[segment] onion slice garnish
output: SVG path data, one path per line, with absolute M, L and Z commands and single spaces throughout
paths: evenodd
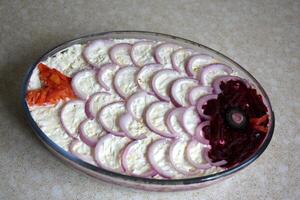
M 113 63 L 114 63 L 120 66 L 133 65 L 133 63 L 130 56 L 131 51 L 132 47 L 132 45 L 128 43 L 121 43 L 114 45 L 109 51 L 109 56 Z
M 220 86 L 223 81 L 225 83 L 231 80 L 236 81 L 238 80 L 243 82 L 248 87 L 250 87 L 250 85 L 248 81 L 244 79 L 237 76 L 225 75 L 221 76 L 219 76 L 214 79 L 212 83 L 212 88 L 213 86 L 214 93 L 218 94 L 222 92 Z
M 157 71 L 162 69 L 163 66 L 160 64 L 150 64 L 143 66 L 138 72 L 136 76 L 136 81 L 140 88 L 144 90 L 150 94 L 154 94 L 152 90 L 151 83 L 152 78 Z
M 152 80 L 152 88 L 154 92 L 158 97 L 160 99 L 164 101 L 170 101 L 170 97 L 169 92 L 172 81 L 173 81 L 181 76 L 177 71 L 170 69 L 164 69 L 157 72 L 156 73 L 153 77 Z
M 166 122 L 167 126 L 172 134 L 174 134 L 177 138 L 181 138 L 186 139 L 190 137 L 190 134 L 186 132 L 182 126 L 181 119 L 182 121 L 182 116 L 186 109 L 185 107 L 181 107 L 177 108 L 174 108 L 170 110 L 167 114 Z
M 153 168 L 162 176 L 166 178 L 170 178 L 181 177 L 184 176 L 178 172 L 169 161 L 169 148 L 171 144 L 171 141 L 167 139 L 160 139 L 155 141 L 149 146 L 147 154 L 148 155 L 148 159 Z
M 99 111 L 101 110 L 101 108 L 111 103 L 122 100 L 117 96 L 111 94 L 107 92 L 97 92 L 90 96 L 90 97 L 86 102 L 85 107 L 85 111 L 87 115 L 90 119 L 94 119 Z
M 188 97 L 190 105 L 196 105 L 196 103 L 200 97 L 201 97 L 208 94 L 212 94 L 213 90 L 214 89 L 208 86 L 197 86 L 190 89 L 190 90 L 188 94 Z
M 75 94 L 75 95 L 84 100 L 85 100 L 91 95 L 96 92 L 98 92 L 101 90 L 101 86 L 98 83 L 96 77 L 96 71 L 94 70 L 89 70 L 83 70 L 76 73 L 72 79 L 71 84 L 73 90 Z
M 118 102 L 114 102 L 107 105 L 102 108 L 99 112 L 98 117 L 97 115 L 98 119 L 99 122 L 106 131 L 115 135 L 120 136 L 124 136 L 124 134 L 120 128 L 118 120 L 121 115 L 126 111 L 125 107 L 124 102 L 120 101 Z
M 125 134 L 128 137 L 132 139 L 137 139 L 139 140 L 145 138 L 147 134 L 150 131 L 142 121 L 138 121 L 135 119 L 134 119 L 132 115 L 128 113 L 125 113 L 121 115 L 119 119 L 119 125 L 121 129 Z
M 155 58 L 157 62 L 163 65 L 164 65 L 165 68 L 172 68 L 171 58 L 171 54 L 175 51 L 181 47 L 176 44 L 170 43 L 162 43 L 157 46 L 155 50 Z
M 96 68 L 100 68 L 102 64 L 107 63 L 110 61 L 108 54 L 109 49 L 114 45 L 114 42 L 112 40 L 108 40 L 98 39 L 100 40 L 95 40 L 91 42 L 88 43 L 84 49 L 82 54 L 85 61 L 92 66 Z
M 151 104 L 146 111 L 145 115 L 146 119 L 146 123 L 149 129 L 158 134 L 164 137 L 172 138 L 176 136 L 170 132 L 167 127 L 165 122 L 166 116 L 169 110 L 172 109 L 173 106 L 170 104 L 166 102 L 162 102 L 156 101 Z
M 185 130 L 192 136 L 195 134 L 197 126 L 198 126 L 201 121 L 200 117 L 197 111 L 195 106 L 190 106 L 192 107 L 188 107 L 184 112 L 182 116 L 182 124 Z
M 222 64 L 209 64 L 211 65 L 204 66 L 200 72 L 199 70 L 198 76 L 197 78 L 199 79 L 203 86 L 207 86 L 211 85 L 212 82 L 216 77 L 224 75 L 229 75 L 234 71 L 229 66 Z
M 203 148 L 203 154 L 206 161 L 212 166 L 217 166 L 215 167 L 221 166 L 226 164 L 227 162 L 226 160 L 222 160 L 220 161 L 214 162 L 210 159 L 208 153 L 209 155 L 210 148 Z
M 79 136 L 82 141 L 86 144 L 92 147 L 94 147 L 97 143 L 99 139 L 102 135 L 106 134 L 106 131 L 104 130 L 103 129 L 98 122 L 94 120 L 86 119 L 80 123 L 79 130 Z
M 210 94 L 203 96 L 199 98 L 196 105 L 197 109 L 198 112 L 201 117 L 208 120 L 208 119 L 212 118 L 208 115 L 204 114 L 204 111 L 203 106 L 207 104 L 208 101 L 213 99 L 217 99 L 218 95 L 214 94 Z
M 121 164 L 121 159 L 122 151 L 131 140 L 126 137 L 121 137 L 110 134 L 109 134 L 102 136 L 99 140 L 95 148 L 94 157 L 98 165 L 102 168 L 107 170 L 116 172 L 121 173 L 119 172 L 123 173 L 124 171 Z
M 126 107 L 128 112 L 136 119 L 141 120 L 144 115 L 144 113 L 146 109 L 152 102 L 157 101 L 157 99 L 155 96 L 151 95 L 143 91 L 139 92 L 138 92 L 129 97 L 129 98 L 126 103 Z
M 85 102 L 80 100 L 72 100 L 68 102 L 62 107 L 60 115 L 60 119 L 63 127 L 68 134 L 69 135 L 72 137 L 76 138 L 78 136 L 79 126 L 82 121 L 87 118 L 84 107 L 85 106 Z
M 195 175 L 199 173 L 200 173 L 200 171 L 188 162 L 186 156 L 185 150 L 187 146 L 188 142 L 189 141 L 184 140 L 180 140 L 178 139 L 174 141 L 173 141 L 169 149 L 169 155 L 170 161 L 175 169 L 181 173 L 187 176 Z
M 218 62 L 212 56 L 205 54 L 196 54 L 189 57 L 186 65 L 185 66 L 186 72 L 188 75 L 188 76 L 196 78 L 197 74 L 203 67 L 203 66 Z
M 202 122 L 197 126 L 196 131 L 194 135 L 194 138 L 201 143 L 207 145 L 209 145 L 209 140 L 204 137 L 203 127 L 204 129 L 205 127 L 210 125 L 210 121 L 204 121 Z
M 107 91 L 113 92 L 114 89 L 113 84 L 113 79 L 115 74 L 120 67 L 119 66 L 114 64 L 109 63 L 101 66 L 101 67 L 98 71 L 96 75 L 98 82 L 103 88 Z
M 122 154 L 122 166 L 125 171 L 125 173 L 131 176 L 144 177 L 151 177 L 157 174 L 157 173 L 152 167 L 148 161 L 147 154 L 147 150 L 149 143 L 150 145 L 151 140 L 147 139 L 142 139 L 144 140 L 139 140 L 133 141 L 126 146 Z
M 185 68 L 188 58 L 195 52 L 191 49 L 185 48 L 181 48 L 179 49 L 178 49 L 171 54 L 171 61 L 173 69 L 179 72 L 185 73 L 186 72 Z
M 114 82 L 114 87 L 116 91 L 121 97 L 125 99 L 127 98 L 138 90 L 138 87 L 135 81 L 136 74 L 139 68 L 131 66 L 127 66 L 120 69 L 116 72 L 113 82 Z
M 147 64 L 149 64 L 156 63 L 154 58 L 153 55 L 153 47 L 155 44 L 155 42 L 149 41 L 140 41 L 135 43 L 134 43 L 132 47 L 131 54 L 130 53 L 133 62 L 136 66 L 141 67 Z
M 180 107 L 188 106 L 189 104 L 189 98 L 188 94 L 191 89 L 192 88 L 198 86 L 198 81 L 194 79 L 188 78 L 179 78 L 172 83 L 171 90 L 171 100 L 174 104 L 176 106 Z
M 202 144 L 195 140 L 190 140 L 188 144 L 187 143 L 186 153 L 187 159 L 190 164 L 199 169 L 204 170 L 208 169 L 212 167 L 212 165 L 206 161 L 204 157 L 204 153 L 203 149 L 206 148 L 207 148 L 207 146 Z

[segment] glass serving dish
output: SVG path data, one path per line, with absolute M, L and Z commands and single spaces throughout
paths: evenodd
M 113 32 L 108 32 L 93 34 L 74 39 L 59 45 L 46 53 L 32 65 L 29 68 L 27 73 L 25 74 L 21 93 L 21 102 L 27 118 L 36 135 L 45 145 L 49 150 L 66 163 L 89 175 L 101 180 L 112 183 L 139 189 L 155 191 L 171 191 L 195 189 L 204 187 L 225 179 L 233 175 L 253 162 L 264 152 L 271 140 L 274 130 L 275 119 L 269 99 L 263 88 L 254 77 L 237 63 L 224 55 L 210 48 L 192 41 L 174 36 L 160 33 L 139 31 L 111 31 Z M 155 179 L 136 177 L 120 174 L 102 169 L 81 160 L 63 149 L 51 140 L 47 136 L 37 125 L 31 115 L 25 99 L 28 81 L 35 67 L 39 62 L 69 46 L 75 44 L 83 44 L 90 40 L 101 39 L 108 39 L 110 38 L 117 39 L 130 38 L 156 40 L 169 42 L 181 45 L 181 46 L 193 49 L 201 53 L 206 53 L 215 57 L 216 59 L 229 66 L 239 73 L 239 76 L 243 77 L 251 81 L 258 93 L 262 95 L 264 102 L 268 109 L 268 113 L 270 118 L 268 132 L 264 140 L 255 153 L 254 153 L 247 159 L 233 167 L 217 173 L 209 175 L 193 178 L 166 180 Z

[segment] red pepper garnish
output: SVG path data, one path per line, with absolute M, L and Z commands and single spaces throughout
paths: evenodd
M 42 88 L 34 90 L 28 91 L 26 95 L 26 100 L 27 102 L 30 106 L 35 105 L 56 104 L 58 101 L 68 99 L 75 99 L 76 97 L 72 89 L 71 84 L 71 78 L 66 76 L 60 72 L 58 70 L 49 68 L 49 67 L 42 63 L 41 62 L 38 66 L 39 72 L 39 76 L 42 83 Z

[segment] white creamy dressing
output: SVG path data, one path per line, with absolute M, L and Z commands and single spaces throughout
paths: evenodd
M 60 121 L 60 111 L 64 103 L 60 101 L 58 104 L 47 106 L 36 106 L 30 107 L 31 115 L 41 129 L 51 140 L 64 149 L 67 150 L 72 139 L 63 128 Z M 138 135 L 146 133 L 147 138 L 140 141 L 131 148 L 128 158 L 128 163 L 130 170 L 137 174 L 140 174 L 147 171 L 150 166 L 146 158 L 145 153 L 147 147 L 150 142 L 161 137 L 148 129 L 142 121 L 135 121 L 129 125 L 129 130 Z M 81 55 L 83 49 L 85 45 L 76 44 L 61 51 L 53 56 L 46 59 L 43 63 L 50 67 L 55 68 L 59 71 L 68 76 L 72 76 L 77 72 L 88 67 Z M 102 161 L 100 165 L 113 170 L 119 171 L 121 167 L 120 160 L 120 152 L 131 139 L 124 137 L 111 136 L 106 139 L 101 147 L 101 154 L 97 155 Z M 118 124 L 119 117 L 126 111 L 123 103 L 106 107 L 102 112 L 105 125 L 115 131 L 120 131 Z M 72 132 L 77 133 L 78 125 L 86 118 L 84 110 L 84 104 L 72 106 L 70 104 L 65 116 L 68 128 Z M 173 178 L 181 178 L 185 176 L 176 171 L 166 157 L 169 148 L 169 144 L 165 143 L 155 150 L 155 158 L 161 167 L 171 173 Z M 164 119 L 166 114 L 173 106 L 170 104 L 161 104 L 151 111 L 151 121 L 156 128 L 164 132 L 169 132 Z M 118 84 L 123 92 L 129 96 L 137 91 L 137 86 L 134 80 L 136 69 L 130 70 L 126 74 L 122 74 L 122 78 Z M 110 103 L 120 100 L 120 98 L 113 95 L 102 95 L 94 97 L 91 102 L 90 111 L 96 116 L 100 109 Z M 145 45 L 135 49 L 132 53 L 138 59 L 138 63 L 144 64 L 149 63 L 154 63 L 153 52 L 153 45 Z M 167 96 L 167 87 L 172 81 L 180 76 L 179 73 L 170 74 L 170 73 L 159 76 L 158 91 Z M 100 90 L 94 74 L 81 81 L 82 91 L 87 91 L 88 95 Z M 99 137 L 103 135 L 103 131 L 96 120 L 88 120 L 84 127 L 89 136 L 94 137 Z M 103 64 L 108 62 L 109 58 L 107 54 L 108 49 L 97 49 L 96 47 L 91 55 L 94 62 L 98 64 Z M 150 68 L 140 76 L 141 80 L 138 80 L 143 89 L 150 90 L 150 81 L 152 76 L 158 69 Z M 154 101 L 154 97 L 140 98 L 135 103 L 134 112 L 140 117 L 145 110 L 146 105 Z M 41 83 L 38 76 L 39 70 L 35 68 L 30 78 L 28 85 L 28 90 L 37 89 L 41 87 Z M 189 165 L 182 158 L 185 142 L 178 144 L 178 160 L 175 162 L 190 171 Z M 106 84 L 113 88 L 113 78 L 117 70 L 106 70 L 102 77 Z M 182 133 L 180 137 L 184 140 L 188 139 L 187 133 L 182 129 L 177 118 L 170 120 L 175 129 Z M 77 152 L 84 155 L 91 155 L 91 148 L 86 145 L 78 145 L 74 147 Z M 180 100 L 186 105 L 186 94 L 191 85 L 187 85 L 178 90 Z M 194 121 L 195 117 L 194 113 L 188 113 L 188 129 L 193 130 L 196 128 Z M 176 60 L 178 66 L 182 66 L 189 54 L 183 51 Z M 171 62 L 168 57 L 176 49 L 167 49 L 163 56 L 165 65 Z M 202 157 L 197 153 L 192 153 L 194 161 L 201 162 Z M 115 43 L 133 43 L 138 40 L 114 40 Z M 208 174 L 222 169 L 214 167 L 204 172 Z M 123 52 L 121 52 L 117 57 L 122 57 Z M 163 178 L 156 174 L 155 178 Z M 130 62 L 123 57 L 125 62 Z M 209 77 L 206 81 L 209 83 Z
M 54 142 L 65 150 L 68 151 L 68 147 L 72 139 L 66 132 L 63 128 L 60 121 L 60 111 L 62 107 L 65 103 L 61 101 L 55 105 L 39 106 L 34 106 L 30 107 L 30 109 L 31 115 L 37 124 L 44 133 Z

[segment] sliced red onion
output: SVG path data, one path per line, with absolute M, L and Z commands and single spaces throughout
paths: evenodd
M 197 78 L 196 77 L 197 73 L 203 68 L 203 66 L 218 62 L 212 56 L 205 54 L 196 54 L 191 56 L 190 56 L 188 60 L 186 66 L 185 64 L 186 73 L 191 77 Z
M 101 66 L 101 67 L 98 71 L 96 75 L 98 82 L 106 91 L 108 91 L 112 92 L 114 90 L 113 85 L 113 79 L 115 74 L 120 67 L 119 66 L 114 64 L 109 63 Z
M 179 78 L 172 83 L 171 88 L 171 99 L 175 106 L 187 106 L 189 105 L 188 94 L 191 89 L 192 88 L 197 86 L 198 85 L 198 81 L 194 79 L 188 78 Z
M 84 60 L 92 66 L 97 68 L 101 67 L 102 64 L 107 63 L 110 61 L 108 54 L 109 49 L 114 45 L 114 42 L 111 40 L 106 40 L 100 39 L 88 43 L 84 49 L 83 52 L 83 56 Z
M 210 94 L 203 96 L 199 98 L 197 104 L 196 103 L 197 110 L 199 114 L 202 118 L 207 119 L 207 120 L 211 118 L 209 115 L 204 114 L 203 106 L 207 104 L 208 101 L 213 99 L 217 99 L 218 95 L 214 94 Z
M 157 102 L 153 102 L 148 108 L 145 115 L 146 117 L 146 123 L 149 128 L 150 129 L 156 133 L 164 137 L 168 137 L 171 138 L 175 137 L 168 129 L 165 122 L 166 115 L 171 108 L 172 110 L 172 105 L 166 102 L 162 102 L 158 101 Z
M 187 60 L 194 52 L 192 49 L 185 48 L 181 48 L 175 51 L 171 54 L 171 60 L 173 68 L 174 69 L 179 72 L 183 72 L 184 73 L 186 72 L 185 68 Z
M 181 47 L 176 44 L 170 43 L 162 43 L 157 46 L 155 50 L 155 58 L 158 63 L 160 63 L 166 67 L 164 68 L 172 68 L 171 58 L 171 54 L 175 51 Z
M 190 105 L 196 105 L 197 102 L 199 98 L 203 96 L 208 94 L 212 94 L 213 93 L 213 89 L 212 87 L 204 86 L 197 86 L 190 89 L 190 90 L 188 94 L 188 97 Z
M 157 101 L 157 98 L 154 96 L 147 93 L 143 91 L 139 92 L 138 92 L 129 97 L 129 98 L 126 103 L 126 107 L 128 112 L 136 119 L 140 120 L 143 116 L 146 109 L 152 102 Z
M 124 103 L 125 102 L 120 101 L 118 102 L 114 102 L 107 105 L 102 108 L 99 112 L 98 116 L 98 120 L 99 122 L 106 131 L 118 136 L 124 136 L 124 134 L 121 129 L 119 125 L 118 119 L 126 110 Z
M 76 137 L 78 136 L 78 129 L 80 124 L 83 120 L 87 118 L 84 108 L 85 104 L 85 102 L 80 100 L 72 100 L 68 102 L 62 107 L 60 115 L 60 119 L 63 127 L 70 136 L 75 138 Z
M 121 129 L 125 134 L 128 137 L 132 139 L 136 139 L 139 140 L 145 138 L 149 130 L 146 126 L 142 121 L 138 121 L 134 119 L 132 115 L 128 113 L 124 113 L 119 119 L 119 125 Z
M 237 81 L 237 80 L 242 82 L 246 84 L 246 86 L 250 87 L 250 85 L 248 81 L 244 79 L 237 76 L 223 75 L 224 76 L 219 76 L 214 79 L 212 83 L 212 86 L 214 90 L 214 93 L 218 94 L 222 92 L 220 88 L 221 82 L 224 82 L 225 83 L 231 80 Z
M 76 95 L 77 96 L 82 99 L 85 100 L 91 95 L 96 92 L 98 92 L 101 90 L 101 86 L 98 83 L 96 79 L 96 71 L 94 70 L 89 70 L 91 69 L 87 70 L 83 70 L 76 73 L 72 79 L 71 83 L 72 87 L 73 90 Z
M 190 176 L 195 175 L 200 173 L 200 171 L 188 162 L 186 156 L 185 150 L 187 146 L 188 142 L 189 141 L 184 140 L 180 140 L 178 139 L 174 141 L 173 141 L 169 149 L 169 155 L 170 161 L 174 168 L 179 172 L 187 176 Z
M 144 140 L 139 140 L 133 141 L 127 145 L 122 154 L 122 166 L 125 171 L 125 173 L 131 176 L 144 177 L 151 177 L 157 174 L 157 173 L 152 167 L 148 161 L 147 154 L 147 150 L 149 143 L 150 145 L 151 140 L 143 139 Z
M 205 160 L 203 150 L 204 148 L 208 148 L 206 146 L 202 144 L 195 140 L 191 140 L 188 144 L 186 150 L 186 155 L 188 162 L 198 169 L 205 170 L 211 168 L 212 166 Z
M 132 60 L 135 65 L 140 67 L 145 65 L 148 64 L 156 63 L 153 54 L 153 48 L 156 43 L 152 41 L 140 41 L 135 43 L 134 43 L 133 47 L 132 45 L 131 56 Z
M 204 159 L 212 166 L 217 166 L 215 167 L 221 166 L 226 164 L 227 162 L 226 160 L 222 160 L 220 161 L 214 162 L 210 159 L 208 154 L 209 154 L 210 149 L 208 148 L 204 148 L 203 151 Z
M 153 93 L 151 86 L 151 82 L 152 78 L 157 71 L 162 69 L 163 66 L 160 64 L 150 64 L 143 66 L 138 72 L 136 77 L 136 81 L 140 88 L 144 90 L 150 94 L 154 94 Z
M 120 66 L 134 65 L 133 64 L 133 63 L 130 56 L 131 51 L 132 47 L 132 45 L 128 43 L 120 43 L 115 45 L 110 49 L 109 54 L 110 58 L 112 61 L 114 63 Z
M 79 140 L 77 139 L 73 139 L 69 146 L 69 150 L 73 155 L 82 160 L 92 165 L 97 166 L 97 165 L 93 157 L 92 156 L 92 149 L 90 147 Z
M 172 81 L 176 80 L 175 79 L 180 77 L 180 75 L 177 71 L 170 69 L 164 69 L 157 72 L 156 73 L 153 77 L 152 80 L 152 88 L 154 92 L 158 97 L 160 99 L 164 101 L 170 101 L 170 97 L 169 92 Z
M 178 172 L 169 161 L 169 148 L 171 144 L 171 141 L 166 139 L 161 139 L 155 141 L 149 146 L 147 154 L 148 155 L 148 159 L 153 168 L 162 176 L 166 178 L 179 178 L 184 176 Z
M 99 140 L 95 148 L 94 157 L 98 165 L 102 168 L 111 171 L 120 173 L 124 173 L 124 171 L 122 168 L 121 163 L 121 159 L 122 151 L 131 140 L 126 137 L 121 137 L 110 134 L 109 134 L 102 136 Z
M 201 142 L 202 144 L 209 145 L 209 140 L 207 140 L 204 136 L 203 128 L 207 126 L 210 126 L 210 121 L 204 121 L 202 122 L 197 126 L 196 131 L 194 137 L 197 141 Z
M 174 108 L 170 110 L 167 115 L 166 122 L 167 126 L 172 134 L 173 134 L 178 138 L 188 139 L 190 136 L 183 128 L 181 122 L 182 116 L 186 109 L 185 107 L 181 107 L 177 108 Z
M 136 74 L 139 68 L 131 66 L 127 66 L 120 69 L 119 69 L 115 75 L 113 82 L 114 82 L 114 87 L 116 91 L 121 97 L 125 99 L 127 98 L 137 91 L 138 87 L 135 81 Z
M 121 100 L 118 96 L 110 94 L 111 93 L 105 92 L 98 92 L 90 96 L 90 98 L 86 101 L 85 108 L 86 115 L 91 119 L 94 119 L 99 111 L 100 111 L 100 109 L 109 104 Z
M 195 134 L 197 126 L 198 126 L 201 121 L 199 114 L 198 114 L 195 106 L 191 106 L 186 109 L 182 116 L 182 124 L 184 128 L 189 134 L 193 136 Z
M 234 71 L 229 66 L 222 64 L 209 64 L 211 65 L 204 66 L 200 72 L 199 70 L 198 77 L 198 78 L 202 84 L 202 85 L 206 86 L 210 86 L 213 80 L 217 77 L 223 75 L 229 75 Z
M 94 147 L 97 143 L 99 139 L 102 135 L 106 134 L 106 131 L 104 130 L 103 129 L 98 122 L 94 120 L 87 119 L 83 121 L 82 121 L 79 127 L 79 136 L 82 141 L 86 144 L 92 147 Z

